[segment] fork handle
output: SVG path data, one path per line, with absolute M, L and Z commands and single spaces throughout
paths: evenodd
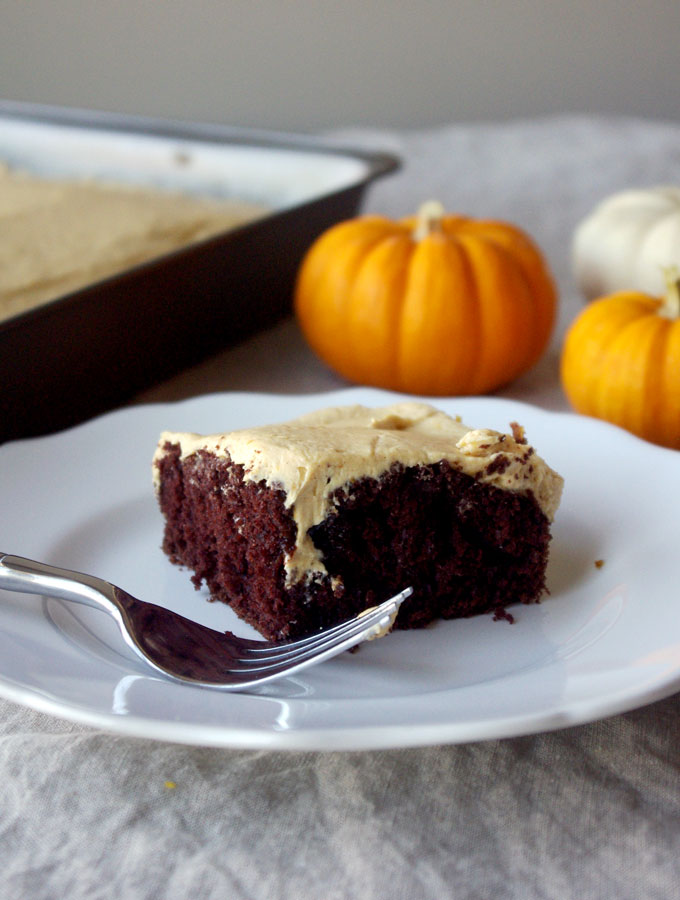
M 73 601 L 111 612 L 110 596 L 114 586 L 97 577 L 49 565 L 19 556 L 0 553 L 0 589 L 16 592 L 34 594 Z

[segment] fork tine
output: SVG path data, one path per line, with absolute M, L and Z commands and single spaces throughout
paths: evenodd
M 336 625 L 324 630 L 302 638 L 277 644 L 268 644 L 262 641 L 253 641 L 244 648 L 244 659 L 250 661 L 270 659 L 282 659 L 299 651 L 311 650 L 316 646 L 327 642 L 337 636 L 341 637 L 346 634 L 348 629 L 355 625 L 364 626 L 377 623 L 389 608 L 396 603 L 398 609 L 402 602 L 413 593 L 413 589 L 408 587 L 397 594 L 378 605 Z
M 358 614 L 354 617 L 330 628 L 298 640 L 284 643 L 257 647 L 248 647 L 244 652 L 243 661 L 253 663 L 286 659 L 304 653 L 314 652 L 316 648 L 339 641 L 353 634 L 361 633 L 373 627 L 387 614 L 393 614 L 399 607 L 402 601 L 413 592 L 408 588 L 377 606 Z
M 255 655 L 246 650 L 246 655 L 234 660 L 237 665 L 246 667 L 249 674 L 272 672 L 276 670 L 289 670 L 293 667 L 298 668 L 307 663 L 319 661 L 358 644 L 370 636 L 371 632 L 391 624 L 401 604 L 413 591 L 410 587 L 368 612 L 316 636 L 312 639 L 304 639 L 291 645 L 270 648 L 271 652 L 262 651 Z
M 297 656 L 281 660 L 275 660 L 263 665 L 247 665 L 243 660 L 234 671 L 239 675 L 241 687 L 251 687 L 275 680 L 280 677 L 294 674 L 306 668 L 331 658 L 355 646 L 363 640 L 367 632 L 372 631 L 370 627 L 358 633 L 353 632 L 342 639 L 338 637 L 324 645 L 317 645 L 314 649 L 302 652 Z M 382 618 L 385 624 L 390 624 L 390 616 L 386 615 Z

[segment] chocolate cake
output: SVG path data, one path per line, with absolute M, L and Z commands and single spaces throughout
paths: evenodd
M 415 628 L 439 618 L 451 618 L 504 609 L 508 604 L 537 602 L 544 592 L 551 522 L 561 496 L 562 480 L 526 443 L 522 429 L 513 424 L 511 434 L 469 427 L 424 403 L 406 402 L 375 410 L 359 406 L 330 408 L 282 424 L 207 436 L 168 432 L 161 434 L 153 465 L 155 487 L 165 522 L 163 548 L 172 561 L 192 569 L 195 586 L 206 584 L 213 599 L 223 601 L 267 638 L 280 639 L 307 634 L 353 615 L 410 585 L 415 593 L 401 605 L 395 628 Z

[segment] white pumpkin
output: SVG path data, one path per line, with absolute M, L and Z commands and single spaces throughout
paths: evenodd
M 573 239 L 572 258 L 574 279 L 588 300 L 623 290 L 640 291 L 655 296 L 663 296 L 665 289 L 664 270 L 674 265 L 680 267 L 680 187 L 661 186 L 653 188 L 625 191 L 611 196 L 598 205 L 576 228 Z

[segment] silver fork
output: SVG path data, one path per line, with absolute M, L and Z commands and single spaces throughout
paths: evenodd
M 162 607 L 135 598 L 117 586 L 94 576 L 59 568 L 17 556 L 0 553 L 0 590 L 34 594 L 72 601 L 105 611 L 114 618 L 126 643 L 153 669 L 174 680 L 229 691 L 243 691 L 294 673 L 330 658 L 364 641 L 382 636 L 392 625 L 402 602 L 414 592 L 410 586 L 393 597 L 347 621 L 302 639 L 277 643 L 242 638 L 206 627 Z

